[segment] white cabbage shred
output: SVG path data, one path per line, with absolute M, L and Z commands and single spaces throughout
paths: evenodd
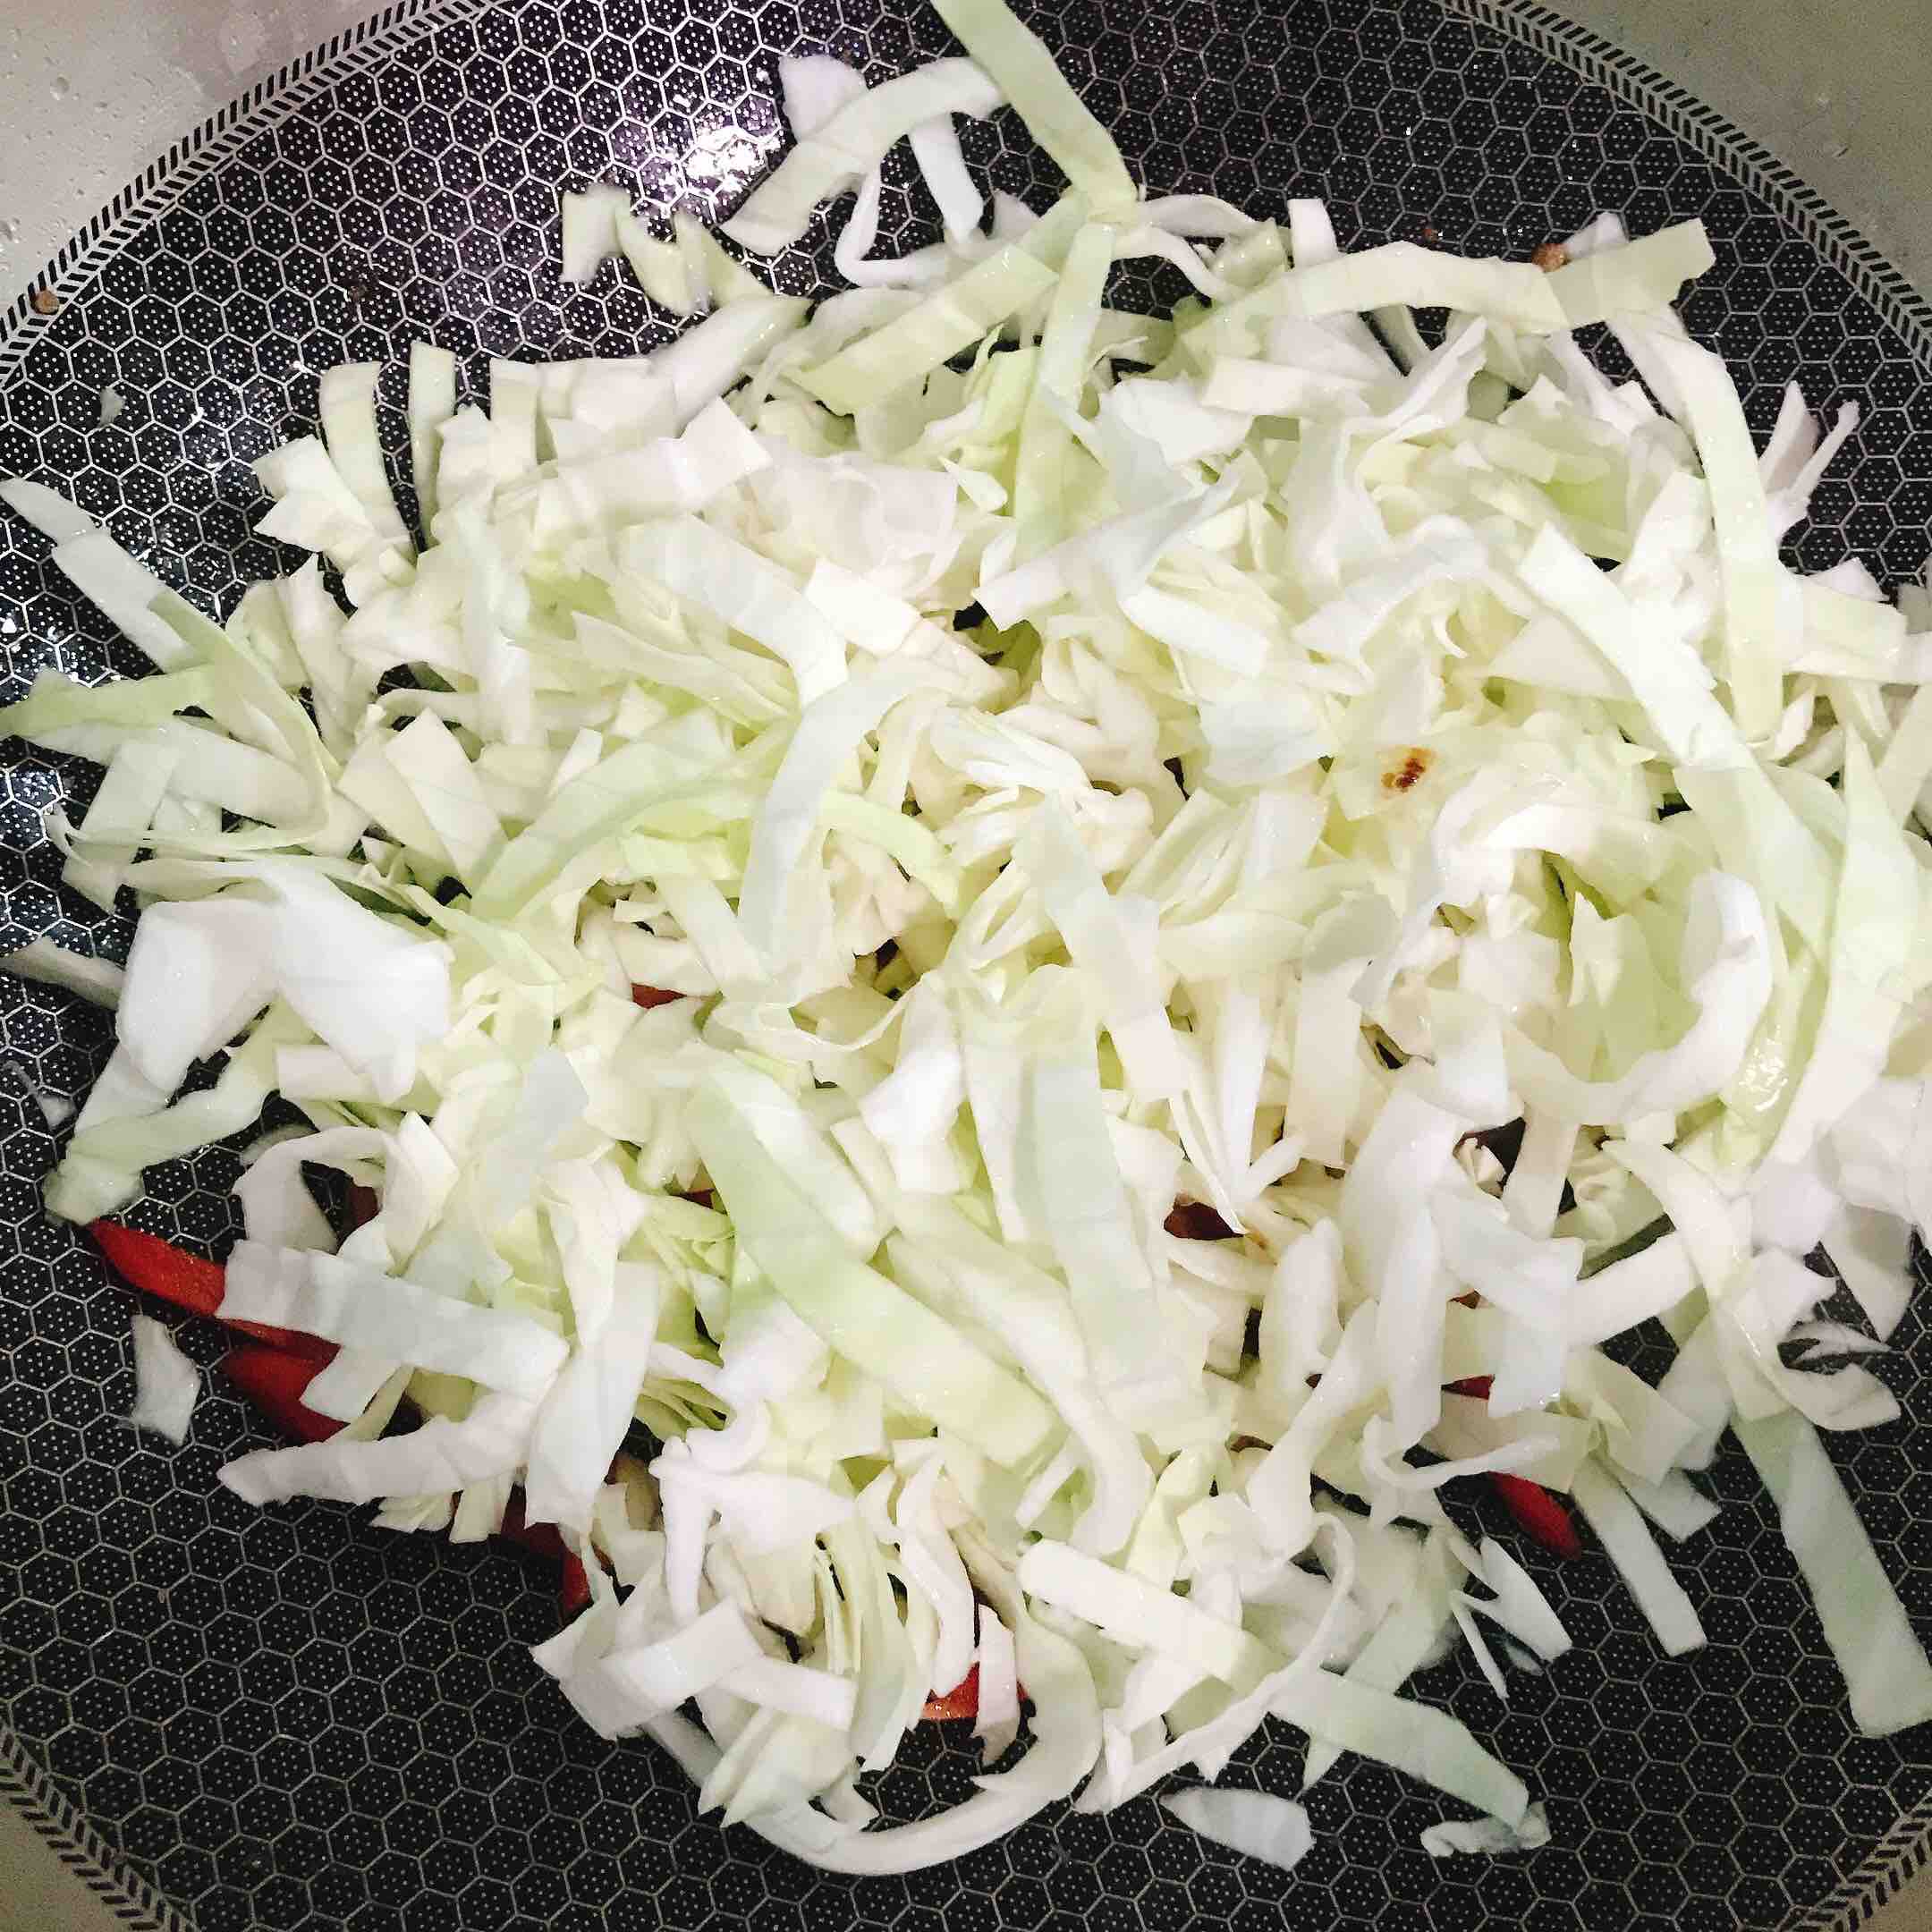
M 182 1352 L 167 1326 L 151 1317 L 138 1312 L 131 1317 L 137 1397 L 127 1419 L 132 1427 L 158 1434 L 176 1445 L 186 1442 L 194 1405 L 200 1391 L 199 1371 Z
M 1172 1793 L 1160 1801 L 1166 1810 L 1192 1830 L 1221 1845 L 1286 1869 L 1292 1869 L 1313 1846 L 1313 1832 L 1307 1810 L 1301 1803 L 1257 1792 L 1199 1788 Z
M 659 241 L 614 188 L 565 199 L 566 277 L 623 252 L 657 301 L 708 318 L 654 355 L 487 370 L 489 410 L 459 400 L 454 358 L 419 346 L 406 415 L 421 528 L 404 526 L 377 428 L 374 364 L 325 377 L 320 427 L 263 461 L 270 532 L 315 556 L 213 624 L 40 485 L 0 490 L 157 670 L 93 689 L 45 671 L 0 728 L 107 767 L 85 822 L 62 830 L 76 889 L 145 906 L 127 973 L 36 941 L 4 966 L 120 1009 L 121 1039 L 48 1183 L 53 1211 L 88 1219 L 134 1199 L 145 1167 L 247 1127 L 278 1089 L 313 1125 L 251 1166 L 227 1311 L 340 1343 L 309 1399 L 349 1428 L 224 1470 L 237 1495 L 382 1502 L 386 1524 L 488 1534 L 515 1487 L 586 1560 L 593 1602 L 537 1656 L 599 1733 L 662 1742 L 724 1816 L 832 1870 L 894 1872 L 960 1855 L 1064 1798 L 1099 1809 L 1185 1769 L 1211 1781 L 1270 1715 L 1307 1733 L 1310 1785 L 1347 1750 L 1375 1756 L 1474 1809 L 1424 1835 L 1432 1854 L 1532 1849 L 1550 1829 L 1521 1779 L 1408 1682 L 1461 1641 L 1502 1692 L 1506 1665 L 1561 1670 L 1570 1641 L 1541 1556 L 1454 1527 L 1468 1477 L 1513 1470 L 1572 1498 L 1671 1651 L 1703 1641 L 1673 1549 L 1716 1510 L 1692 1480 L 1733 1422 L 1775 1500 L 1866 1732 L 1932 1716 L 1932 1670 L 1836 1477 L 1822 1436 L 1896 1412 L 1862 1354 L 1899 1323 L 1931 1150 L 1926 599 L 1900 614 L 1854 565 L 1801 582 L 1777 553 L 1835 448 L 1794 394 L 1760 460 L 1723 364 L 1688 342 L 1669 305 L 1711 255 L 1698 225 L 1631 241 L 1600 221 L 1559 274 L 1397 245 L 1344 254 L 1320 203 L 1297 202 L 1284 231 L 1202 198 L 1143 201 L 1105 131 L 999 0 L 939 0 L 967 55 L 877 84 L 818 56 L 781 72 L 796 146 L 725 227 L 751 253 L 788 248 L 829 196 L 856 194 L 836 256 L 855 287 L 817 309 L 769 293 L 695 224 Z M 952 1813 L 886 1829 L 856 1784 L 973 1665 L 984 1751 L 1026 1748 Z M 1072 184 L 1049 211 L 980 193 L 953 119 L 1016 107 Z M 1167 1802 L 1219 1842 L 1288 1866 L 1310 1842 L 1299 1805 L 1210 1789 Z M 945 239 L 900 260 L 875 258 L 881 162 L 903 136 L 944 212 Z M 1152 255 L 1197 288 L 1169 322 L 1103 306 L 1112 264 Z M 193 1375 L 140 1324 L 141 1419 L 179 1434 Z M 306 1160 L 372 1190 L 379 1210 L 338 1245 L 301 1183 Z M 1656 1387 L 1602 1348 L 1657 1318 L 1678 1352 Z M 1570 331 L 1607 317 L 1650 386 L 1598 375 Z M 1815 1321 L 1822 1242 L 1877 1332 Z M 635 1425 L 656 1442 L 648 1478 L 610 1479 Z M 191 1063 L 225 1055 L 214 1086 L 175 1098 Z M 1829 1375 L 1788 1365 L 1787 1338 L 1835 1357 Z M 1476 1137 L 1522 1124 L 1511 1169 Z M 1411 310 L 1452 311 L 1431 345 Z

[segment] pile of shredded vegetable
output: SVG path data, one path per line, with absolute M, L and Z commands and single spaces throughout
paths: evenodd
M 419 343 L 409 366 L 415 542 L 377 433 L 374 364 L 322 377 L 320 427 L 260 462 L 267 533 L 315 555 L 214 623 L 48 489 L 5 485 L 65 574 L 154 659 L 154 675 L 90 688 L 45 672 L 0 729 L 106 767 L 83 824 L 56 826 L 75 892 L 143 906 L 124 978 L 41 944 L 11 963 L 119 1004 L 119 1043 L 47 1188 L 53 1213 L 89 1222 L 135 1200 L 147 1166 L 249 1128 L 279 1091 L 314 1129 L 256 1144 L 220 1313 L 338 1344 L 304 1399 L 341 1432 L 228 1463 L 236 1496 L 377 1503 L 385 1528 L 487 1536 L 515 1504 L 583 1558 L 592 1601 L 536 1655 L 587 1724 L 668 1747 L 724 1818 L 832 1870 L 898 1872 L 964 1853 L 1063 1799 L 1098 1811 L 1185 1772 L 1211 1781 L 1270 1715 L 1307 1734 L 1309 1784 L 1354 1750 L 1455 1800 L 1431 1852 L 1513 1852 L 1550 1835 L 1523 1781 L 1408 1681 L 1464 1644 L 1500 1696 L 1571 1643 L 1511 1533 L 1472 1544 L 1444 1510 L 1451 1485 L 1501 1471 L 1570 1500 L 1671 1653 L 1704 1640 L 1666 1550 L 1716 1513 L 1692 1477 L 1733 1429 L 1774 1497 L 1864 1732 L 1932 1718 L 1932 1672 L 1819 1440 L 1898 1412 L 1862 1363 L 1901 1319 L 1932 1156 L 1931 611 L 1852 562 L 1801 579 L 1779 552 L 1856 413 L 1824 434 L 1795 391 L 1760 455 L 1723 363 L 1688 339 L 1670 304 L 1712 254 L 1696 222 L 1631 241 L 1608 216 L 1536 267 L 1391 245 L 1343 255 L 1320 203 L 1293 202 L 1285 228 L 1202 197 L 1145 199 L 1044 48 L 995 0 L 938 0 L 967 53 L 877 86 L 824 57 L 781 70 L 794 147 L 723 230 L 654 237 L 616 189 L 564 198 L 564 272 L 581 280 L 614 252 L 690 330 L 649 357 L 489 368 L 489 409 L 459 402 L 454 358 Z M 957 1809 L 886 1827 L 864 1792 L 927 1702 L 977 1672 L 976 1726 L 993 1771 Z M 1047 211 L 983 196 L 962 165 L 953 118 L 1014 107 L 1071 184 Z M 1311 1841 L 1298 1805 L 1209 1789 L 1172 1801 L 1202 1832 L 1287 1864 Z M 847 190 L 843 293 L 809 311 L 754 273 Z M 904 136 L 945 218 L 945 242 L 876 259 L 881 160 Z M 1116 262 L 1174 265 L 1198 291 L 1165 319 L 1104 305 Z M 371 1190 L 379 1209 L 338 1245 L 305 1166 Z M 1675 1363 L 1654 1387 L 1603 1347 L 1642 1323 L 1668 1329 Z M 150 1413 L 187 1420 L 164 1328 L 140 1335 Z M 1870 1329 L 1818 1321 L 1822 1245 Z M 1599 374 L 1572 332 L 1606 321 L 1642 381 Z M 649 1483 L 608 1480 L 647 1430 Z M 214 1084 L 176 1099 L 193 1063 L 226 1052 Z

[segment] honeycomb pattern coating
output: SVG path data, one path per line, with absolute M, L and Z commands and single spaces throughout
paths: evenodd
M 1681 1663 L 1662 1658 L 1604 1560 L 1526 1557 L 1561 1606 L 1579 1648 L 1543 1675 L 1514 1674 L 1506 1710 L 1460 1660 L 1426 1681 L 1549 1801 L 1555 1843 L 1532 1859 L 1432 1862 L 1416 1843 L 1442 1805 L 1375 1766 L 1349 1760 L 1312 1795 L 1318 1848 L 1291 1877 L 1203 1845 L 1145 1800 L 1104 1820 L 1054 1815 L 950 1868 L 901 1880 L 826 1878 L 698 1818 L 685 1780 L 648 1744 L 605 1745 L 572 1720 L 526 1652 L 554 1626 L 549 1580 L 514 1555 L 373 1531 L 357 1513 L 315 1504 L 255 1513 L 216 1485 L 217 1464 L 262 1436 L 215 1377 L 181 1452 L 129 1434 L 128 1301 L 72 1230 L 40 1216 L 36 1191 L 56 1151 L 30 1089 L 79 1095 L 109 1048 L 103 1018 L 63 996 L 0 979 L 0 1699 L 13 1732 L 125 1860 L 208 1932 L 325 1923 L 430 1932 L 541 1926 L 1152 1932 L 1195 1922 L 1600 1932 L 1610 1927 L 1767 1932 L 1830 1894 L 1898 1818 L 1932 1794 L 1932 1736 L 1861 1741 L 1766 1501 L 1734 1450 L 1713 1471 L 1725 1513 L 1671 1559 L 1707 1618 L 1710 1649 Z M 951 47 L 936 15 L 909 1 L 504 0 L 342 80 L 249 143 L 132 241 L 38 336 L 20 378 L 0 394 L 0 470 L 57 482 L 210 611 L 291 559 L 250 532 L 263 503 L 247 463 L 314 419 L 317 370 L 346 357 L 396 358 L 415 334 L 460 351 L 474 394 L 489 354 L 539 359 L 648 348 L 670 330 L 614 263 L 581 292 L 556 281 L 556 191 L 611 178 L 653 208 L 720 216 L 784 144 L 773 65 L 780 54 L 829 49 L 882 78 Z M 1345 245 L 1403 237 L 1517 257 L 1612 205 L 1640 232 L 1700 214 L 1721 264 L 1685 305 L 1691 329 L 1747 374 L 1746 407 L 1761 438 L 1792 377 L 1819 406 L 1855 396 L 1867 412 L 1801 537 L 1809 566 L 1856 551 L 1894 582 L 1920 569 L 1932 498 L 1932 413 L 1904 343 L 1754 192 L 1566 68 L 1418 1 L 1053 1 L 1026 9 L 1155 191 L 1210 191 L 1277 215 L 1292 194 L 1326 196 Z M 88 794 L 89 767 L 11 747 L 0 790 L 0 948 L 40 933 L 118 956 L 129 930 L 62 890 L 46 815 Z M 1893 1365 L 1906 1419 L 1833 1450 L 1919 1628 L 1932 1632 L 1932 1401 L 1902 1370 L 1928 1343 L 1911 1314 Z M 0 696 L 51 664 L 89 678 L 140 667 L 46 564 L 40 540 L 0 521 Z M 156 1169 L 141 1216 L 155 1230 L 216 1248 L 230 1232 L 230 1148 Z M 978 1764 L 957 1736 L 923 1729 L 879 1794 L 895 1818 L 961 1796 Z M 1041 202 L 1052 174 L 1006 113 L 962 135 L 980 178 Z M 935 213 L 901 170 L 886 197 L 883 249 L 933 239 Z M 1286 1792 L 1299 1784 L 1300 1745 L 1275 1733 L 1251 1745 L 1233 1775 Z M 775 269 L 789 290 L 824 288 L 825 222 Z M 1176 291 L 1127 276 L 1123 298 L 1153 304 Z M 189 1324 L 184 1345 L 210 1363 L 220 1337 Z M 102 428 L 97 392 L 113 381 L 126 411 Z

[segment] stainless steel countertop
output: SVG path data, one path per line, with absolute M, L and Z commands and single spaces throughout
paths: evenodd
M 182 133 L 301 53 L 380 9 L 369 0 L 11 0 L 0 49 L 0 306 L 4 306 L 84 221 Z M 1759 0 L 1742 19 L 1732 0 L 1544 0 L 1555 10 L 1628 49 L 1730 118 L 1823 194 L 1927 294 L 1932 297 L 1932 142 L 1925 132 L 1926 103 L 1932 100 L 1932 21 L 1924 0 L 1866 0 L 1850 13 L 1829 0 Z M 20 1818 L 0 1807 L 0 1932 L 114 1932 L 118 1922 Z M 1868 1920 L 1869 1932 L 1932 1932 L 1932 1877 Z

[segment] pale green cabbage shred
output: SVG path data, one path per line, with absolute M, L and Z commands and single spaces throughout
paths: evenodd
M 147 1166 L 246 1127 L 278 1089 L 315 1131 L 261 1147 L 245 1180 L 230 1311 L 341 1343 L 310 1401 L 351 1426 L 328 1443 L 250 1453 L 221 1472 L 240 1496 L 379 1501 L 386 1526 L 488 1535 L 517 1487 L 588 1560 L 593 1604 L 537 1655 L 590 1725 L 665 1743 L 724 1816 L 832 1870 L 895 1872 L 961 1855 L 1063 1798 L 1097 1810 L 1190 1769 L 1212 1781 L 1270 1714 L 1307 1733 L 1309 1784 L 1350 1750 L 1425 1779 L 1475 1812 L 1424 1835 L 1432 1853 L 1531 1849 L 1551 1830 L 1523 1782 L 1407 1682 L 1464 1640 L 1500 1695 L 1509 1657 L 1558 1669 L 1570 1639 L 1530 1567 L 1458 1532 L 1442 1497 L 1464 1474 L 1513 1470 L 1571 1495 L 1671 1652 L 1704 1640 L 1669 1547 L 1716 1513 L 1691 1479 L 1733 1421 L 1771 1492 L 1868 1733 L 1932 1718 L 1932 1671 L 1818 1439 L 1897 1412 L 1861 1360 L 1818 1376 L 1779 1358 L 1794 1329 L 1848 1354 L 1898 1322 L 1928 1165 L 1932 604 L 1895 610 L 1855 564 L 1801 583 L 1777 553 L 1834 450 L 1794 394 L 1760 459 L 1724 365 L 1689 342 L 1670 304 L 1712 254 L 1697 223 L 1631 242 L 1600 219 L 1560 273 L 1395 245 L 1343 254 L 1319 203 L 1297 202 L 1285 232 L 1200 197 L 1143 202 L 1106 133 L 1000 0 L 937 0 L 968 55 L 877 87 L 822 58 L 784 77 L 799 141 L 725 232 L 755 250 L 793 242 L 827 192 L 860 191 L 844 263 L 869 284 L 807 312 L 692 225 L 655 241 L 618 189 L 565 199 L 567 275 L 621 251 L 666 309 L 712 315 L 655 356 L 490 370 L 491 411 L 459 402 L 453 358 L 417 345 L 407 416 L 419 534 L 391 489 L 371 363 L 322 378 L 321 426 L 258 466 L 276 504 L 263 528 L 326 561 L 252 589 L 217 627 L 41 486 L 3 488 L 157 672 L 91 689 L 47 669 L 0 728 L 107 767 L 86 823 L 64 830 L 70 884 L 103 907 L 130 887 L 146 908 L 125 978 L 37 941 L 11 969 L 120 1006 L 123 1036 L 47 1187 L 53 1212 L 86 1220 L 133 1202 Z M 880 1829 L 859 1782 L 975 1663 L 987 1758 L 1027 1745 L 953 1812 Z M 970 183 L 950 116 L 1016 108 L 1072 184 L 1039 216 Z M 947 210 L 945 242 L 874 261 L 879 161 L 905 133 Z M 1292 1863 L 1310 1836 L 1300 1806 L 1198 1795 L 1173 1808 L 1233 1846 Z M 1195 283 L 1170 324 L 1101 306 L 1113 262 L 1151 253 Z M 338 1244 L 301 1178 L 307 1160 L 374 1189 L 380 1211 Z M 1827 1284 L 1800 1261 L 1822 1241 L 1878 1332 L 1806 1326 Z M 1600 1346 L 1657 1317 L 1680 1351 L 1657 1389 Z M 1660 396 L 1597 373 L 1569 331 L 1606 318 Z M 608 1478 L 633 1421 L 660 1445 L 647 1477 Z M 186 1426 L 180 1375 L 137 1419 Z M 227 1053 L 213 1087 L 175 1098 L 191 1061 Z M 1522 1122 L 1513 1172 L 1474 1136 Z M 1228 1238 L 1167 1220 L 1181 1200 L 1213 1209 Z M 1435 348 L 1411 309 L 1449 308 Z

